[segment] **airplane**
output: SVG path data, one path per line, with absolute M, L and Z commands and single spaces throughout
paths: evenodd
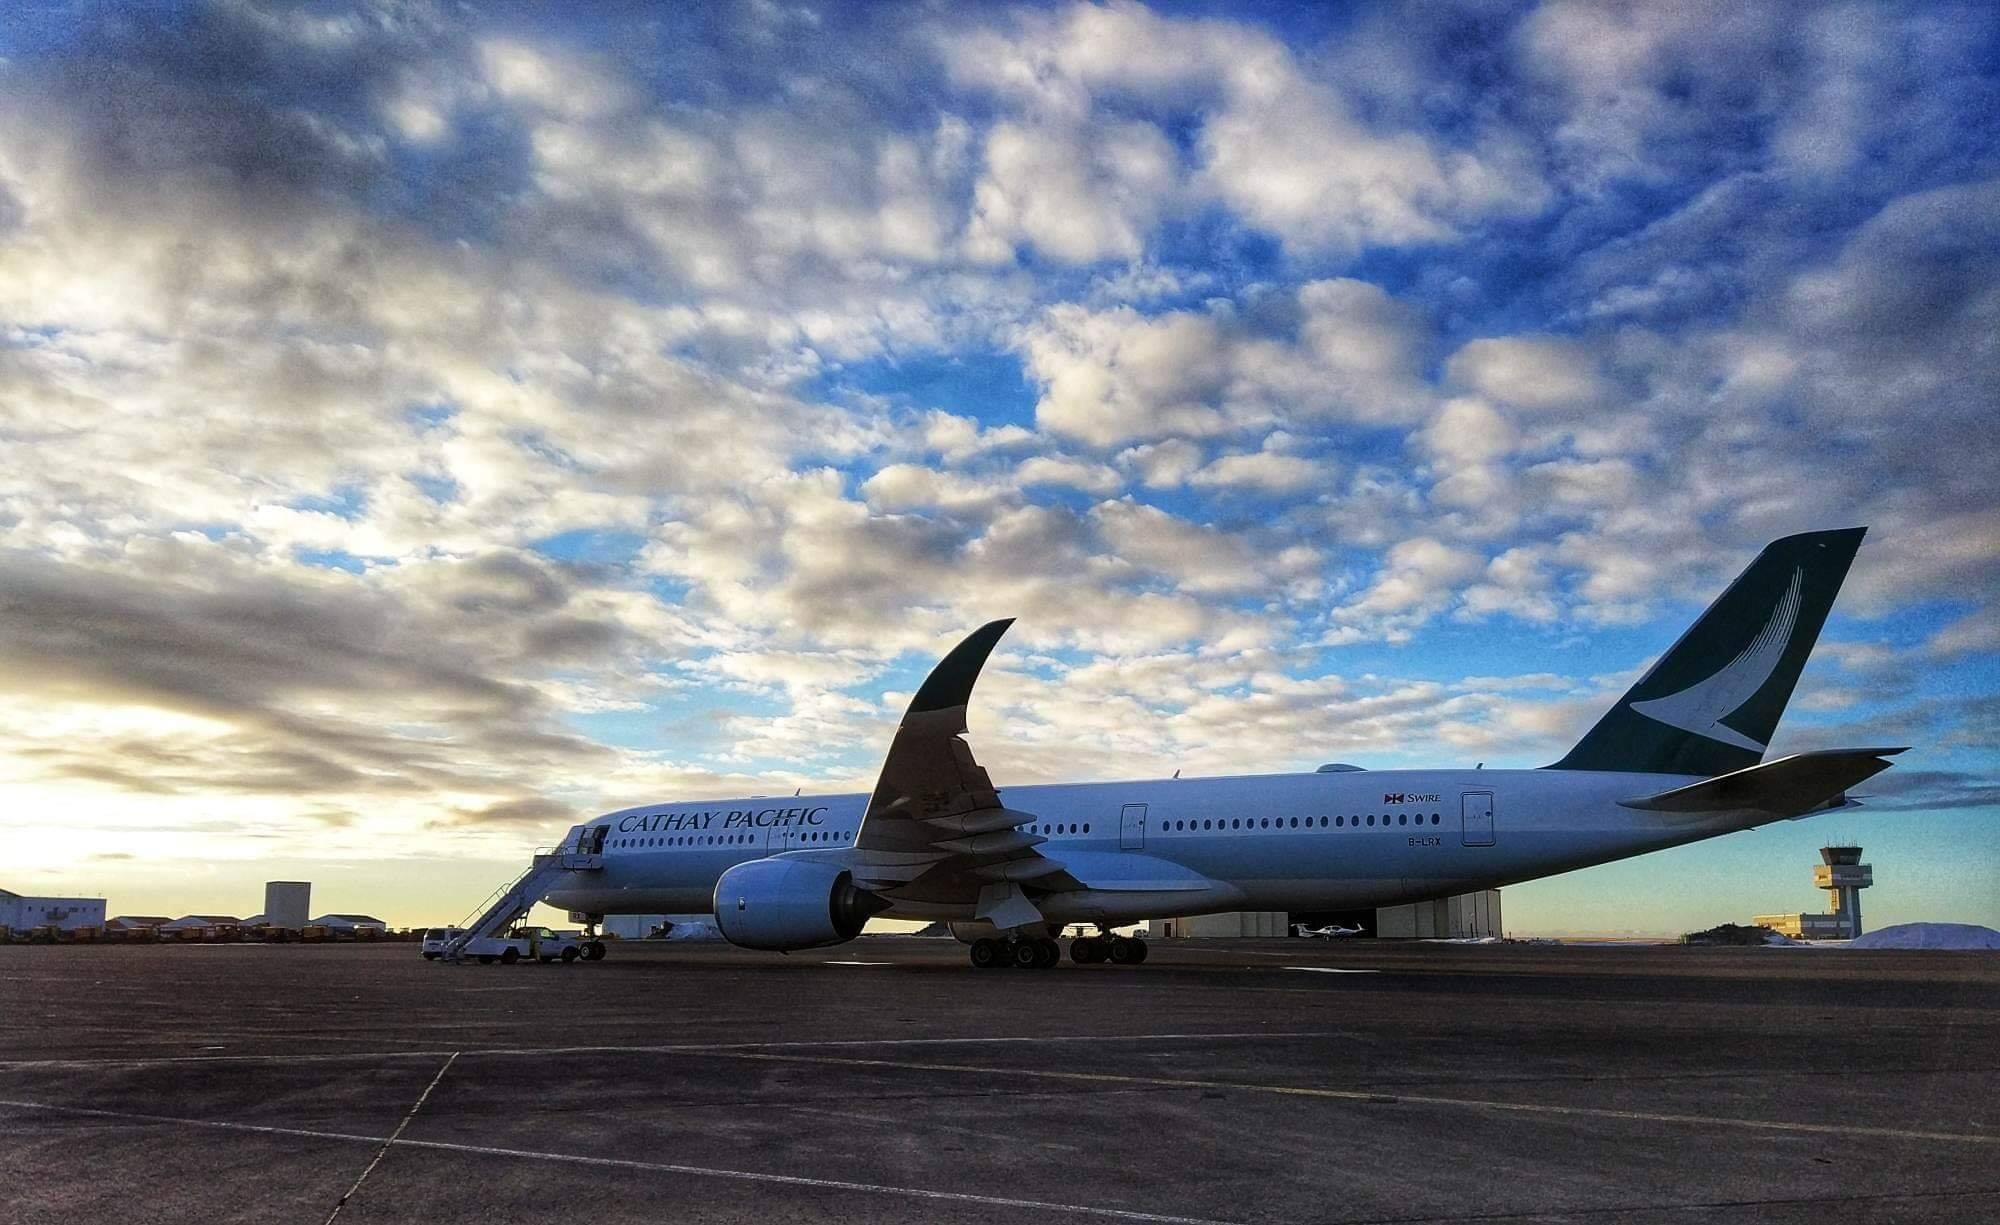
M 1097 928 L 1069 945 L 1075 963 L 1144 961 L 1146 943 L 1111 929 L 1145 920 L 1234 911 L 1332 911 L 1396 905 L 1495 888 L 1856 804 L 1845 791 L 1888 767 L 1900 747 L 1818 750 L 1765 761 L 1762 757 L 1866 531 L 1853 527 L 1774 540 L 1562 759 L 1539 769 L 1368 770 L 1336 763 L 1303 773 L 1006 787 L 1004 798 L 963 737 L 975 679 L 1012 619 L 985 623 L 942 658 L 911 699 L 871 793 L 669 802 L 622 809 L 574 827 L 481 922 L 503 923 L 541 898 L 593 926 L 607 914 L 713 912 L 720 934 L 739 947 L 791 953 L 854 939 L 872 917 L 950 922 L 976 967 L 1052 968 L 1063 955 L 1055 937 L 1075 923 Z
M 1329 939 L 1366 934 L 1359 925 L 1352 927 L 1345 927 L 1335 923 L 1320 927 L 1312 927 L 1306 923 L 1293 924 L 1294 935 L 1304 938 L 1322 938 Z

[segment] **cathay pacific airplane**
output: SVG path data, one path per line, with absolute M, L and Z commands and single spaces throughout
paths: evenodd
M 1897 747 L 1806 752 L 1763 763 L 1763 754 L 1866 530 L 1859 528 L 1796 535 L 1773 542 L 1563 759 L 1540 769 L 1371 770 L 1328 764 L 1311 773 L 996 788 L 963 737 L 974 680 L 1010 621 L 984 624 L 943 658 L 912 698 L 872 793 L 674 802 L 620 810 L 578 826 L 496 901 L 465 940 L 512 923 L 539 898 L 595 923 L 608 914 L 713 911 L 723 937 L 743 948 L 787 952 L 852 940 L 870 917 L 950 921 L 977 966 L 1047 967 L 1061 960 L 1056 936 L 1073 923 L 1097 928 L 1070 943 L 1075 962 L 1143 961 L 1146 945 L 1111 929 L 1141 920 L 1239 910 L 1319 912 L 1393 905 L 1494 888 L 1854 804 L 1845 791 L 1888 767 Z

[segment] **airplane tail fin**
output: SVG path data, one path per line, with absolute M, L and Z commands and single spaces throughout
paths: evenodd
M 1759 763 L 1867 529 L 1852 528 L 1795 535 L 1772 542 L 1612 709 L 1552 769 L 1608 771 L 1714 776 L 1745 769 Z

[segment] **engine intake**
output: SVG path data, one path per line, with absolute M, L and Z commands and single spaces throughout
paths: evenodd
M 729 869 L 718 880 L 712 900 L 719 930 L 726 939 L 739 947 L 772 951 L 792 951 L 839 944 L 857 937 L 869 917 L 888 908 L 888 902 L 854 885 L 851 872 L 837 865 L 812 860 L 775 857 L 746 862 Z

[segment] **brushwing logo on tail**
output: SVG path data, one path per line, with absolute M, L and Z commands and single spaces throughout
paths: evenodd
M 1762 753 L 1766 745 L 1722 724 L 1721 720 L 1742 707 L 1773 675 L 1789 643 L 1801 603 L 1803 569 L 1795 569 L 1788 589 L 1762 630 L 1729 664 L 1711 676 L 1671 695 L 1629 703 L 1632 710 L 1660 723 L 1733 746 Z

